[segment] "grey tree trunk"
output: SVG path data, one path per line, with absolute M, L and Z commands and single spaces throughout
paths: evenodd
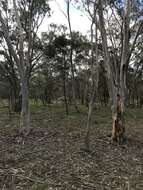
M 16 18 L 17 24 L 19 31 L 19 48 L 18 46 L 19 58 L 18 56 L 16 53 L 16 52 L 13 47 L 12 43 L 10 39 L 8 29 L 5 21 L 2 16 L 1 11 L 0 12 L 0 21 L 2 25 L 2 28 L 4 32 L 4 37 L 6 41 L 7 45 L 12 56 L 17 65 L 18 71 L 20 77 L 21 85 L 22 105 L 21 119 L 20 124 L 23 127 L 29 128 L 30 126 L 30 118 L 29 101 L 29 95 L 28 80 L 28 76 L 26 72 L 25 64 L 24 59 L 24 55 L 23 50 L 24 52 L 23 43 L 23 34 L 22 27 L 20 21 L 20 20 L 17 9 L 15 0 L 13 0 L 14 9 Z
M 28 65 L 29 67 L 29 59 L 26 59 L 28 63 L 25 63 L 24 56 L 24 47 L 23 42 L 24 44 L 23 35 L 23 30 L 21 25 L 20 18 L 18 12 L 17 5 L 16 7 L 16 2 L 17 1 L 13 0 L 14 9 L 16 18 L 17 24 L 19 31 L 19 37 L 20 35 L 19 44 L 19 65 L 18 65 L 20 72 L 21 87 L 22 101 L 22 106 L 21 117 L 20 126 L 23 127 L 29 128 L 30 126 L 30 115 L 29 98 L 29 88 L 28 83 L 29 77 L 27 73 L 27 67 L 26 69 L 25 65 L 27 66 Z
M 97 91 L 98 87 L 99 76 L 98 65 L 98 47 L 97 43 L 98 39 L 97 28 L 97 19 L 95 7 L 95 3 L 94 5 L 94 15 L 92 19 L 91 30 L 91 43 L 92 47 L 91 52 L 91 69 L 92 85 L 92 89 L 89 105 L 88 115 L 87 122 L 87 129 L 85 139 L 85 145 L 87 150 L 91 149 L 90 148 L 90 137 L 91 119 L 93 107 L 95 95 Z M 95 54 L 96 52 L 96 58 L 94 58 L 94 50 L 93 37 L 94 39 L 93 27 L 94 23 L 96 28 L 95 35 L 95 41 L 96 49 Z
M 66 73 L 66 64 L 65 55 L 63 56 L 64 58 L 63 57 L 64 64 L 63 62 L 64 67 L 63 76 L 63 88 L 64 96 L 64 100 L 66 111 L 67 116 L 69 113 L 68 103 L 67 96 L 66 83 L 66 78 L 67 80 Z
M 22 108 L 21 115 L 20 126 L 23 127 L 30 127 L 30 115 L 29 100 L 29 90 L 28 85 L 26 80 L 23 80 L 21 87 L 22 101 Z
M 128 48 L 128 36 L 125 36 L 125 33 L 128 27 L 128 19 L 127 19 L 129 15 L 129 0 L 127 0 L 126 7 L 126 11 L 124 25 L 123 31 L 124 29 L 123 36 L 124 40 L 123 43 L 123 47 L 121 64 L 120 71 L 120 80 L 118 80 L 119 76 L 118 75 L 117 66 L 115 62 L 112 63 L 110 59 L 110 55 L 108 51 L 107 38 L 107 36 L 105 28 L 105 24 L 103 14 L 103 0 L 99 0 L 98 5 L 99 19 L 100 25 L 100 29 L 104 54 L 104 62 L 108 87 L 110 97 L 112 112 L 112 118 L 113 122 L 112 131 L 112 140 L 115 141 L 121 141 L 125 135 L 125 130 L 124 113 L 123 111 L 124 107 L 125 91 L 126 86 L 126 82 L 125 67 L 124 69 L 125 63 L 125 57 L 127 56 Z
M 134 49 L 137 39 L 141 32 L 143 28 L 143 22 L 140 23 L 134 38 L 131 48 L 129 46 L 129 42 L 130 20 L 131 6 L 131 2 L 132 1 L 128 0 L 125 1 L 125 5 L 122 23 L 122 29 L 121 33 L 122 37 L 121 40 L 122 44 L 120 62 L 117 64 L 115 60 L 113 61 L 111 60 L 110 55 L 108 51 L 107 38 L 103 13 L 103 0 L 98 0 L 98 10 L 100 27 L 100 31 L 102 39 L 102 43 L 104 56 L 104 65 L 106 73 L 106 76 L 108 84 L 108 88 L 111 102 L 112 114 L 113 123 L 112 132 L 112 140 L 119 141 L 119 142 L 123 140 L 125 135 L 125 122 L 124 115 L 126 103 L 127 95 L 127 72 L 130 59 L 132 53 Z
M 73 38 L 71 25 L 70 16 L 70 1 L 72 0 L 67 0 L 67 16 L 69 28 L 71 41 L 70 46 L 70 63 L 71 67 L 72 81 L 72 92 L 74 104 L 76 111 L 79 112 L 79 110 L 77 104 L 76 98 L 75 85 L 75 77 L 74 72 L 73 57 L 73 51 L 72 42 Z
M 131 2 L 130 0 L 126 0 L 126 4 L 124 16 L 123 23 L 123 41 L 122 54 L 120 68 L 120 94 L 122 98 L 123 110 L 124 112 L 124 109 L 126 101 L 126 95 L 127 91 L 126 82 L 127 73 L 127 69 L 128 63 L 126 62 L 130 60 L 126 60 L 128 59 L 129 51 L 129 32 L 130 16 Z

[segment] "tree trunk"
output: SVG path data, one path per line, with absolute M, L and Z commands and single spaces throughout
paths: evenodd
M 93 88 L 90 100 L 89 105 L 88 113 L 87 124 L 87 129 L 85 139 L 85 146 L 88 151 L 90 148 L 90 133 L 91 123 L 91 119 L 93 107 L 94 99 L 96 91 L 96 87 L 94 84 Z
M 129 33 L 130 15 L 131 4 L 130 0 L 126 0 L 125 3 L 125 11 L 123 21 L 123 42 L 121 58 L 120 71 L 120 79 L 119 83 L 118 93 L 116 96 L 116 112 L 114 116 L 113 117 L 113 121 L 112 140 L 114 141 L 118 141 L 120 142 L 124 140 L 125 136 L 125 124 L 124 115 L 126 103 L 127 91 L 126 81 L 127 73 L 127 68 L 129 60 L 128 61 L 129 49 Z
M 118 140 L 118 136 L 119 136 L 121 140 L 121 135 L 123 135 L 124 131 L 125 130 L 121 130 L 122 132 L 120 135 L 120 130 L 117 128 L 122 128 L 121 117 L 119 117 L 120 113 L 118 113 L 118 110 L 119 106 L 121 111 L 122 109 L 121 110 L 121 105 L 122 104 L 118 105 L 118 88 L 119 86 L 117 78 L 119 77 L 115 76 L 118 74 L 117 69 L 117 65 L 114 65 L 114 68 L 113 66 L 114 62 L 112 63 L 111 64 L 110 55 L 108 51 L 107 38 L 106 30 L 105 29 L 105 24 L 103 14 L 103 1 L 101 0 L 99 0 L 98 5 L 99 19 L 101 36 L 102 38 L 102 42 L 104 57 L 104 65 L 108 88 L 109 93 L 110 97 L 112 114 L 113 125 L 112 128 L 112 140 Z M 119 94 L 120 100 L 121 103 L 122 99 Z M 114 70 L 115 69 L 117 70 Z
M 125 137 L 125 122 L 124 117 L 123 104 L 123 100 L 122 100 L 120 95 L 118 94 L 117 93 L 116 100 L 115 99 L 116 103 L 114 106 L 115 110 L 113 111 L 112 112 L 113 123 L 112 132 L 112 140 L 117 142 L 122 143 L 124 141 Z
M 88 107 L 89 102 L 88 101 L 88 81 L 89 80 L 85 79 L 85 86 L 84 90 L 83 94 L 84 92 L 83 97 L 83 101 L 85 106 Z M 85 76 L 85 78 L 86 78 L 86 77 Z
M 92 85 L 92 89 L 89 105 L 88 115 L 87 122 L 87 129 L 85 139 L 85 145 L 87 150 L 91 149 L 90 148 L 90 136 L 91 120 L 92 112 L 93 108 L 94 100 L 95 95 L 98 88 L 99 75 L 98 66 L 98 49 L 97 42 L 98 38 L 97 29 L 97 19 L 96 15 L 95 4 L 94 5 L 94 17 L 92 18 L 91 31 L 91 46 L 92 44 L 91 49 L 91 69 Z M 94 49 L 93 38 L 94 34 L 93 31 L 93 27 L 94 23 L 96 26 L 95 36 L 96 50 L 96 59 L 94 59 Z
M 66 74 L 66 64 L 65 55 L 63 55 L 63 64 L 64 68 L 63 75 L 63 88 L 64 96 L 64 100 L 66 111 L 67 116 L 69 113 L 68 103 L 67 96 L 66 83 L 66 77 L 67 79 Z
M 9 99 L 9 111 L 10 113 L 14 112 L 19 113 L 21 112 L 21 106 L 22 108 L 21 101 L 21 97 L 20 99 L 21 96 L 19 94 L 19 88 L 18 90 L 17 86 L 13 86 L 11 90 L 11 93 Z
M 9 98 L 9 113 L 12 114 L 10 113 L 15 112 L 16 99 L 16 95 L 15 97 L 13 90 L 11 88 L 11 92 Z
M 79 110 L 78 108 L 76 99 L 75 86 L 75 79 L 74 72 L 73 57 L 73 51 L 72 42 L 73 38 L 71 26 L 70 15 L 70 0 L 68 0 L 67 3 L 67 15 L 69 28 L 71 41 L 70 44 L 70 63 L 71 67 L 72 81 L 72 92 L 74 104 L 76 110 L 79 114 Z
M 127 92 L 126 81 L 127 73 L 127 69 L 130 56 L 129 51 L 129 32 L 130 16 L 131 2 L 130 0 L 126 0 L 125 3 L 125 10 L 123 20 L 123 25 L 122 36 L 123 36 L 121 59 L 120 68 L 116 68 L 119 66 L 115 63 L 111 64 L 110 55 L 108 51 L 107 38 L 103 14 L 103 0 L 99 0 L 98 5 L 100 28 L 101 35 L 102 39 L 102 43 L 104 52 L 104 63 L 105 65 L 106 75 L 108 83 L 108 87 L 112 108 L 113 127 L 112 130 L 112 140 L 119 141 L 119 142 L 124 139 L 125 135 L 125 124 L 124 115 L 126 102 Z M 118 70 L 116 69 L 119 69 L 119 73 Z M 131 50 L 132 52 L 132 47 Z
M 30 113 L 29 98 L 29 90 L 28 85 L 26 80 L 24 80 L 23 79 L 21 88 L 22 100 L 22 107 L 21 116 L 20 125 L 21 127 L 25 127 L 29 128 L 30 126 Z
M 27 61 L 25 63 L 24 56 L 24 36 L 22 27 L 16 4 L 16 2 L 17 1 L 13 0 L 14 8 L 17 24 L 19 31 L 19 47 L 18 52 L 19 50 L 19 56 L 18 65 L 20 78 L 21 82 L 21 86 L 22 102 L 22 106 L 21 117 L 20 126 L 23 127 L 29 128 L 30 126 L 30 116 L 29 99 L 29 75 L 28 75 L 29 73 L 27 72 L 29 67 L 29 59 L 26 58 Z M 26 63 L 26 67 L 25 65 Z M 29 46 L 28 47 L 29 49 Z
M 63 79 L 63 88 L 64 96 L 64 100 L 66 111 L 67 116 L 69 114 L 68 103 L 67 99 L 66 86 L 66 81 L 64 76 Z

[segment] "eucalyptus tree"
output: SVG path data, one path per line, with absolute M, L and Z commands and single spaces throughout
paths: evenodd
M 35 60 L 34 53 L 34 42 L 37 35 L 38 30 L 45 16 L 50 9 L 49 8 L 48 1 L 44 0 L 40 1 L 36 0 L 29 0 L 31 1 L 21 0 L 17 1 L 13 0 L 11 4 L 9 3 L 11 2 L 1 0 L 1 4 L 0 17 L 1 28 L 3 32 L 3 37 L 5 40 L 9 51 L 11 55 L 13 60 L 17 66 L 18 72 L 20 79 L 21 91 L 22 99 L 22 103 L 21 120 L 20 125 L 24 127 L 29 127 L 30 125 L 30 118 L 29 95 L 29 84 L 30 74 L 33 67 L 33 61 Z M 15 28 L 15 31 L 17 35 L 17 41 L 15 46 L 14 46 L 10 37 L 10 33 L 8 25 L 12 24 L 12 27 Z M 13 23 L 9 23 L 8 17 L 8 13 L 12 17 Z
M 82 4 L 85 10 L 88 14 L 89 17 L 91 21 L 91 26 L 90 30 L 91 42 L 90 41 L 91 47 L 91 52 L 90 57 L 91 55 L 90 64 L 90 68 L 91 76 L 92 88 L 89 103 L 88 115 L 87 122 L 87 127 L 85 139 L 85 144 L 87 149 L 89 150 L 90 148 L 90 137 L 91 119 L 92 113 L 94 101 L 95 101 L 95 95 L 97 95 L 98 85 L 99 80 L 99 76 L 98 53 L 98 29 L 97 16 L 97 12 L 96 1 L 91 2 L 93 1 L 85 0 L 87 1 L 82 1 Z
M 90 42 L 87 37 L 79 32 L 73 31 L 73 39 L 71 43 L 72 43 L 73 51 L 73 59 L 75 76 L 76 85 L 75 83 L 76 91 L 76 96 L 78 100 L 81 100 L 82 105 L 84 105 L 88 107 L 89 98 L 90 84 L 90 80 L 89 82 L 90 77 L 90 73 L 89 68 L 91 64 L 90 63 L 91 59 L 90 58 L 91 45 Z
M 125 121 L 124 116 L 125 108 L 127 104 L 128 96 L 128 91 L 127 86 L 129 65 L 132 60 L 132 56 L 134 56 L 134 51 L 138 46 L 141 40 L 143 27 L 143 22 L 142 15 L 143 11 L 141 1 L 134 1 L 129 0 L 123 1 L 118 0 L 116 1 L 109 0 L 105 1 L 101 0 L 91 1 L 81 0 L 86 10 L 91 18 L 94 17 L 94 13 L 95 12 L 91 13 L 92 8 L 91 4 L 95 4 L 95 6 L 98 12 L 97 19 L 95 23 L 99 27 L 101 42 L 102 40 L 101 54 L 100 58 L 102 57 L 104 60 L 104 72 L 106 77 L 109 95 L 110 97 L 112 112 L 113 123 L 112 138 L 113 141 L 123 140 L 125 133 Z
M 56 65 L 57 70 L 60 72 L 63 82 L 63 90 L 65 106 L 66 110 L 66 113 L 68 116 L 69 112 L 68 102 L 67 91 L 67 87 L 66 87 L 68 82 L 69 68 L 70 68 L 69 65 L 68 56 L 69 52 L 68 49 L 69 41 L 64 34 L 63 35 L 57 36 L 57 37 L 54 42 L 54 46 L 55 44 L 57 54 L 56 55 L 57 64 Z
M 43 58 L 42 60 L 45 66 L 43 67 L 42 65 L 42 70 L 47 72 L 47 76 L 51 76 L 53 78 L 59 77 L 60 81 L 62 80 L 62 86 L 65 105 L 67 115 L 68 113 L 68 106 L 67 89 L 66 87 L 68 82 L 69 64 L 69 39 L 67 39 L 66 27 L 62 25 L 58 26 L 54 24 L 52 24 L 49 31 L 42 34 L 43 54 Z M 52 90 L 48 89 L 46 89 L 50 91 Z M 50 72 L 50 71 L 52 71 L 51 75 Z
M 129 92 L 129 105 L 134 106 L 142 106 L 143 102 L 143 47 L 141 42 L 136 48 L 133 55 L 131 61 L 132 59 L 132 63 L 133 64 L 129 65 L 128 74 L 128 79 L 127 84 Z M 140 54 L 138 53 L 139 51 L 140 53 Z
M 21 99 L 19 95 L 20 91 L 20 84 L 18 75 L 17 70 L 11 56 L 10 52 L 9 52 L 5 49 L 0 51 L 1 59 L 0 65 L 1 75 L 8 82 L 10 87 L 8 88 L 10 89 L 9 94 L 9 109 L 10 113 L 15 112 L 20 112 L 21 108 Z M 4 43 L 3 46 L 4 48 Z
M 100 27 L 103 49 L 103 53 L 106 76 L 108 84 L 108 88 L 110 96 L 112 108 L 113 127 L 112 134 L 112 140 L 119 141 L 124 139 L 125 133 L 125 124 L 124 115 L 126 103 L 127 95 L 127 73 L 130 60 L 131 56 L 133 52 L 139 36 L 143 28 L 143 21 L 139 19 L 139 16 L 137 10 L 135 12 L 134 9 L 136 6 L 136 2 L 131 2 L 131 0 L 127 0 L 123 3 L 122 1 L 114 1 L 106 2 L 99 0 L 97 2 Z M 112 11 L 110 16 L 106 14 L 104 10 L 110 9 L 110 7 Z M 137 28 L 134 34 L 132 34 L 131 29 L 132 27 Z M 109 41 L 111 48 L 109 52 Z M 105 22 L 105 17 L 106 19 L 106 25 Z M 112 23 L 114 25 L 111 25 L 111 21 Z M 133 25 L 131 28 L 131 24 Z
M 3 31 L 1 27 L 0 34 L 0 61 L 1 61 L 0 65 L 0 69 L 2 70 L 1 74 L 8 82 L 10 86 L 9 99 L 10 100 L 9 104 L 10 108 L 10 112 L 19 112 L 21 108 L 20 104 L 18 107 L 18 103 L 20 103 L 20 96 L 19 97 L 20 87 L 20 83 L 16 66 L 14 61 L 13 60 L 11 53 L 7 47 L 5 40 L 3 37 L 4 32 Z M 14 28 L 12 28 L 12 17 L 10 16 L 11 12 L 11 9 L 8 9 L 6 2 L 5 0 L 2 5 L 4 6 L 3 14 L 5 13 L 7 19 L 10 22 L 8 26 L 9 34 L 11 41 L 14 46 L 16 46 L 17 36 L 17 35 Z
M 84 36 L 78 32 L 73 31 L 73 40 L 70 39 L 68 34 L 67 29 L 65 26 L 61 25 L 60 26 L 52 25 L 50 31 L 46 33 L 43 33 L 43 37 L 42 41 L 43 45 L 43 59 L 47 60 L 47 64 L 51 63 L 53 70 L 53 75 L 58 76 L 59 76 L 60 80 L 62 80 L 63 93 L 66 111 L 67 115 L 69 110 L 68 105 L 69 100 L 72 98 L 74 104 L 74 100 L 72 92 L 72 88 L 68 87 L 70 85 L 71 87 L 72 77 L 71 67 L 70 56 L 70 48 L 72 43 L 73 58 L 74 72 L 75 85 L 75 89 L 77 89 L 77 83 L 79 72 L 80 74 L 81 67 L 85 66 L 85 58 L 87 61 L 87 57 L 89 57 L 89 43 L 85 36 Z M 78 95 L 77 90 L 76 92 L 76 98 Z
M 69 28 L 70 40 L 71 40 L 70 47 L 70 57 L 69 55 L 70 59 L 71 70 L 72 78 L 72 91 L 73 99 L 75 107 L 75 108 L 77 111 L 78 113 L 79 111 L 77 104 L 76 96 L 75 87 L 75 75 L 74 71 L 73 56 L 73 50 L 72 41 L 74 40 L 73 35 L 72 26 L 70 15 L 70 11 L 71 1 L 73 0 L 65 0 L 67 7 L 67 13 L 66 15 L 68 23 Z

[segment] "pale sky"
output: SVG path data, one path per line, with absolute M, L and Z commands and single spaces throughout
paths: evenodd
M 40 32 L 47 31 L 48 31 L 48 26 L 52 23 L 54 23 L 58 25 L 63 24 L 61 25 L 66 25 L 68 28 L 68 23 L 66 18 L 63 13 L 64 11 L 66 15 L 66 7 L 65 0 L 54 0 L 49 3 L 50 5 L 51 11 L 52 13 L 50 18 L 45 18 L 43 22 L 41 27 L 40 28 Z M 79 10 L 78 10 L 71 5 L 70 10 L 71 23 L 72 29 L 73 30 L 83 32 L 81 33 L 86 34 L 90 29 L 90 22 L 87 16 Z

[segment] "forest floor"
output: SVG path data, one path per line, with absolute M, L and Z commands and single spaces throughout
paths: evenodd
M 63 109 L 59 106 L 48 107 L 38 106 L 32 108 L 31 120 L 32 126 L 28 132 L 18 128 L 19 118 L 17 115 L 8 115 L 6 108 L 0 108 L 0 190 L 143 190 L 143 109 L 128 109 L 126 115 L 126 130 L 127 140 L 125 144 L 121 145 L 111 143 L 108 135 L 111 131 L 111 114 L 109 108 L 99 108 L 94 111 L 92 120 L 91 139 L 91 153 L 84 151 L 84 138 L 86 126 L 87 114 L 87 110 L 82 108 L 80 113 L 77 113 L 72 109 L 68 117 L 66 116 Z

